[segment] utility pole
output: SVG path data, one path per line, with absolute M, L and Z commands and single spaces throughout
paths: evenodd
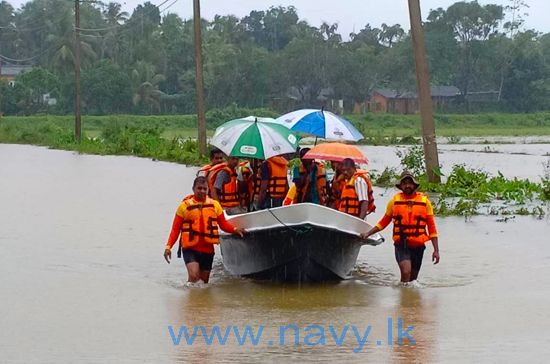
M 428 182 L 441 183 L 440 176 L 434 172 L 439 169 L 438 155 L 433 114 L 433 108 L 431 94 L 428 66 L 425 47 L 424 36 L 422 28 L 420 5 L 419 0 L 408 0 L 413 48 L 416 68 L 417 90 L 422 122 L 422 128 L 424 153 Z
M 81 141 L 81 121 L 80 98 L 80 32 L 80 0 L 75 0 L 75 23 L 74 50 L 75 72 L 75 141 L 80 144 Z
M 204 92 L 202 60 L 201 20 L 200 11 L 200 0 L 193 0 L 194 20 L 194 37 L 195 53 L 196 75 L 196 86 L 197 106 L 198 128 L 198 141 L 199 153 L 203 156 L 207 154 L 206 133 L 206 120 L 205 115 Z

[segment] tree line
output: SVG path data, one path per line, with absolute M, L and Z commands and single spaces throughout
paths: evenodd
M 317 28 L 300 19 L 297 8 L 280 6 L 251 12 L 246 16 L 218 15 L 211 21 L 202 20 L 204 75 L 207 108 L 212 109 L 235 105 L 252 108 L 267 107 L 284 112 L 293 107 L 322 106 L 328 98 L 343 99 L 348 112 L 354 103 L 367 100 L 375 88 L 415 91 L 414 66 L 410 36 L 400 24 L 375 26 L 367 24 L 359 31 L 344 38 L 338 31 L 338 25 L 324 23 Z M 184 19 L 172 12 L 175 1 L 164 1 L 156 5 L 149 2 L 137 6 L 130 14 L 123 11 L 119 3 L 90 2 L 81 3 L 82 111 L 88 114 L 134 113 L 141 114 L 183 114 L 195 112 L 193 29 L 192 19 Z M 480 91 L 493 91 L 496 100 L 488 107 L 500 111 L 526 112 L 550 109 L 550 33 L 544 34 L 524 27 L 526 3 L 520 0 L 511 0 L 507 6 L 461 1 L 448 7 L 431 10 L 424 25 L 432 85 L 456 85 L 461 92 L 454 111 L 473 111 L 468 96 Z M 71 113 L 74 105 L 74 9 L 72 0 L 31 0 L 16 10 L 7 0 L 0 3 L 0 57 L 3 67 L 13 64 L 33 65 L 33 69 L 20 75 L 12 88 L 5 81 L 0 84 L 1 112 L 5 114 Z M 58 104 L 49 106 L 41 96 L 47 92 Z

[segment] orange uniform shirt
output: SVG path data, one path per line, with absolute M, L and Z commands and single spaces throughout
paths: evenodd
M 427 198 L 426 204 L 426 208 L 427 214 L 426 219 L 426 223 L 429 235 L 429 238 L 437 237 L 437 231 L 435 223 L 433 208 L 431 202 Z M 393 218 L 393 207 L 395 199 L 395 195 L 388 203 L 385 214 L 375 226 L 382 230 L 389 225 Z M 414 198 L 415 194 L 411 197 Z
M 183 201 L 178 207 L 173 222 L 172 227 L 166 246 L 167 249 L 171 249 L 179 237 L 187 206 Z M 217 222 L 219 227 L 226 232 L 233 233 L 236 228 L 226 220 L 221 206 L 218 201 L 213 200 L 214 207 L 217 218 Z M 214 253 L 214 248 L 213 244 L 203 242 L 205 237 L 201 237 L 198 244 L 191 249 L 204 253 Z

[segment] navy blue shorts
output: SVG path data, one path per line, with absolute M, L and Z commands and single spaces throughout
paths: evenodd
M 182 249 L 181 251 L 185 264 L 193 262 L 198 262 L 200 271 L 210 271 L 212 268 L 214 253 L 205 253 L 196 251 L 192 249 Z
M 425 246 L 417 247 L 410 247 L 400 243 L 401 244 L 395 244 L 395 257 L 397 262 L 399 263 L 404 260 L 411 260 L 411 266 L 412 270 L 416 271 L 420 270 L 422 264 L 423 256 L 425 250 Z

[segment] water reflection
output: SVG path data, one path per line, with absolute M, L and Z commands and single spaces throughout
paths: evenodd
M 437 300 L 431 300 L 428 304 L 427 298 L 423 296 L 429 294 L 421 288 L 402 287 L 398 289 L 398 304 L 394 310 L 393 320 L 394 342 L 392 346 L 392 361 L 397 362 L 413 362 L 426 363 L 438 361 L 436 356 L 437 348 L 435 339 L 438 334 L 436 330 L 435 319 L 438 311 Z M 411 324 L 414 328 L 409 332 L 414 340 L 414 343 L 403 337 L 401 343 L 398 342 L 399 331 L 397 325 L 400 317 L 402 320 L 403 334 Z
M 180 325 L 185 325 L 188 329 L 189 334 L 193 335 L 194 327 L 203 326 L 211 331 L 213 325 L 221 325 L 220 321 L 221 317 L 220 312 L 224 312 L 216 306 L 216 292 L 210 287 L 206 288 L 187 288 L 184 296 L 182 296 L 175 306 L 169 309 L 176 311 L 174 329 L 177 336 Z M 185 345 L 185 339 L 182 339 L 182 345 L 177 346 L 176 352 L 175 361 L 183 363 L 214 362 L 213 354 L 219 355 L 219 348 L 213 350 L 199 337 L 194 345 Z

